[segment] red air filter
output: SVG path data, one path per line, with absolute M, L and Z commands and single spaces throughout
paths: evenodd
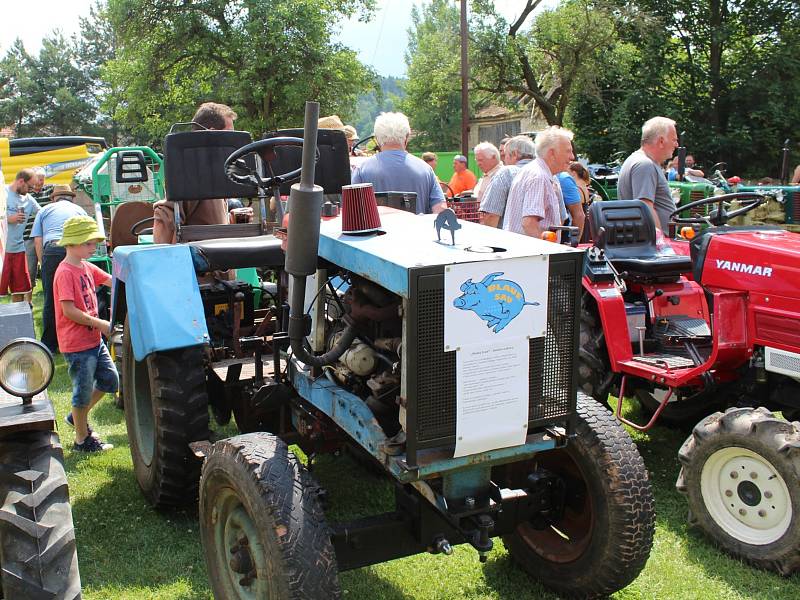
M 381 225 L 375 194 L 371 183 L 365 183 L 342 186 L 342 232 L 347 234 L 370 233 L 379 229 Z

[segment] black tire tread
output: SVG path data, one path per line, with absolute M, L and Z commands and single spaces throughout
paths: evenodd
M 285 573 L 288 584 L 288 600 L 341 598 L 336 557 L 320 500 L 320 488 L 307 470 L 279 437 L 265 432 L 258 432 L 235 436 L 215 443 L 203 467 L 200 504 L 201 527 L 206 526 L 204 517 L 209 511 L 209 499 L 205 497 L 206 483 L 216 469 L 223 469 L 228 472 L 238 470 L 246 472 L 264 514 L 270 521 L 270 532 L 286 528 L 286 534 L 276 537 L 281 573 Z M 204 533 L 202 537 L 210 574 L 212 569 L 208 555 L 211 549 Z
M 124 389 L 129 393 L 136 388 L 132 382 L 135 375 L 129 372 L 131 368 L 147 368 L 153 415 L 155 442 L 155 452 L 150 466 L 145 465 L 139 454 L 130 425 L 134 412 L 132 406 L 124 406 L 131 444 L 131 453 L 138 485 L 150 504 L 159 509 L 179 507 L 195 502 L 198 496 L 201 463 L 188 448 L 191 442 L 210 439 L 203 347 L 197 346 L 152 353 L 142 362 L 134 362 L 130 338 L 125 334 L 123 358 L 131 357 L 123 362 Z M 124 404 L 134 403 L 134 399 L 126 398 Z M 130 330 L 126 321 L 125 331 Z
M 57 434 L 47 431 L 33 431 L 0 437 L 0 548 L 3 598 L 12 599 L 57 599 L 74 600 L 82 596 L 72 515 L 69 499 L 68 484 L 63 465 L 63 452 Z
M 643 569 L 649 557 L 653 541 L 655 522 L 654 499 L 648 473 L 643 460 L 631 438 L 608 410 L 593 399 L 578 392 L 576 436 L 570 440 L 571 450 L 595 459 L 604 496 L 608 501 L 609 530 L 595 535 L 588 552 L 595 552 L 589 564 L 579 567 L 551 568 L 548 561 L 535 557 L 532 565 L 521 555 L 515 556 L 526 570 L 549 587 L 568 597 L 593 598 L 604 597 L 630 584 Z M 510 535 L 503 539 L 512 552 L 520 547 Z
M 794 423 L 777 418 L 766 408 L 738 408 L 734 407 L 708 416 L 697 424 L 691 434 L 680 448 L 678 456 L 682 466 L 676 484 L 677 490 L 686 496 L 689 505 L 688 522 L 705 533 L 713 543 L 726 552 L 757 567 L 788 576 L 800 569 L 800 423 Z M 717 526 L 705 508 L 700 487 L 700 477 L 705 459 L 718 449 L 733 445 L 748 448 L 765 456 L 782 475 L 787 486 L 796 493 L 792 500 L 794 515 L 794 524 L 781 539 L 771 544 L 755 546 L 743 543 L 733 538 Z
M 578 358 L 578 385 L 581 391 L 603 405 L 608 407 L 608 395 L 614 379 L 614 375 L 610 368 L 610 363 L 605 342 L 605 336 L 593 298 L 587 292 L 583 290 L 581 301 Z

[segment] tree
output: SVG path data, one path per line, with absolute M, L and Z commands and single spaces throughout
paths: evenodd
M 44 37 L 38 57 L 28 55 L 20 40 L 16 41 L 3 59 L 0 65 L 0 83 L 3 89 L 3 99 L 0 103 L 0 122 L 14 124 L 18 136 L 51 135 L 71 135 L 84 133 L 86 124 L 93 120 L 94 113 L 91 101 L 91 85 L 89 79 L 78 66 L 75 49 L 57 29 Z
M 408 46 L 406 54 L 406 63 L 408 67 L 408 78 L 404 86 L 406 97 L 401 101 L 400 109 L 409 116 L 415 134 L 409 146 L 416 150 L 458 148 L 460 143 L 461 103 L 461 88 L 459 54 L 460 32 L 458 7 L 447 0 L 433 0 L 420 8 L 416 6 L 412 7 L 412 26 L 408 31 Z
M 353 51 L 331 41 L 334 24 L 353 14 L 369 15 L 375 0 L 273 0 L 269 2 L 254 0 L 197 0 L 189 3 L 170 0 L 108 0 L 108 15 L 119 40 L 116 56 L 106 64 L 102 76 L 110 88 L 115 118 L 132 129 L 140 140 L 152 142 L 161 138 L 172 122 L 187 121 L 200 101 L 212 100 L 229 104 L 239 113 L 241 128 L 257 131 L 301 125 L 305 100 L 320 100 L 322 114 L 336 113 L 347 119 L 353 111 L 358 93 L 370 85 L 374 75 L 358 61 Z
M 472 69 L 474 75 L 474 88 L 497 95 L 511 94 L 517 98 L 528 98 L 532 100 L 550 125 L 562 125 L 573 94 L 576 90 L 593 86 L 598 66 L 602 61 L 603 55 L 613 49 L 617 41 L 618 8 L 600 1 L 586 0 L 566 0 L 555 8 L 539 12 L 529 23 L 529 19 L 543 0 L 527 0 L 518 18 L 512 24 L 498 14 L 492 0 L 473 0 L 471 21 Z

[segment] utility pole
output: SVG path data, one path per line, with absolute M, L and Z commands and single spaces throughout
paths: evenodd
M 461 0 L 460 27 L 461 49 L 461 110 L 462 114 L 461 123 L 461 152 L 469 161 L 469 95 L 468 82 L 469 76 L 468 53 L 467 1 L 468 0 Z

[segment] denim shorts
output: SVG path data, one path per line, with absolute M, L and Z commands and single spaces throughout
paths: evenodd
M 118 373 L 105 344 L 101 341 L 99 346 L 84 351 L 68 353 L 62 353 L 69 366 L 69 374 L 71 378 L 73 387 L 72 406 L 79 408 L 87 407 L 90 403 L 93 388 L 108 393 L 113 393 L 117 391 L 119 383 Z

